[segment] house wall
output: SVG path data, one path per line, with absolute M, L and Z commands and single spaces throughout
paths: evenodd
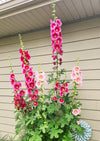
M 96 18 L 96 19 L 89 20 L 68 25 L 64 25 L 62 29 L 63 37 L 63 48 L 64 52 L 63 59 L 63 63 L 62 67 L 66 67 L 67 71 L 68 80 L 70 80 L 70 76 L 72 68 L 73 68 L 76 63 L 76 57 L 79 56 L 80 60 L 80 67 L 83 73 L 83 84 L 81 88 L 79 88 L 80 94 L 80 101 L 81 101 L 83 105 L 82 104 L 81 118 L 87 122 L 91 125 L 93 134 L 92 137 L 91 141 L 100 141 L 100 18 Z M 12 37 L 0 39 L 0 134 L 1 136 L 6 134 L 13 135 L 14 135 L 14 128 L 15 124 L 14 115 L 13 110 L 14 112 L 14 106 L 12 103 L 13 96 L 12 91 L 12 86 L 10 85 L 9 76 L 9 72 L 10 74 L 8 55 L 10 55 L 12 62 L 13 68 L 17 78 L 17 80 L 22 82 L 24 88 L 24 78 L 23 74 L 21 74 L 22 71 L 20 65 L 21 65 L 20 60 L 20 55 L 18 51 L 20 47 L 19 42 L 18 36 L 14 36 Z M 40 31 L 29 33 L 23 35 L 23 39 L 25 48 L 27 48 L 29 52 L 32 57 L 30 63 L 32 64 L 33 68 L 34 71 L 38 69 L 38 61 L 40 61 L 41 65 L 41 69 L 45 72 L 49 73 L 52 69 L 52 62 L 51 53 L 52 51 L 50 43 L 49 29 L 45 29 Z

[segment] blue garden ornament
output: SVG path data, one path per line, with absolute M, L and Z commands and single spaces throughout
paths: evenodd
M 90 125 L 88 125 L 85 121 L 81 121 L 80 124 L 81 127 L 85 128 L 84 135 L 85 136 L 79 135 L 78 136 L 76 132 L 73 132 L 73 136 L 75 140 L 76 141 L 88 141 L 90 139 L 92 132 Z

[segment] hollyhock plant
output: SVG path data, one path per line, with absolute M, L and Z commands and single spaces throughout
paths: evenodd
M 30 66 L 30 61 L 31 57 L 28 51 L 23 49 L 25 48 L 24 47 L 20 33 L 19 36 L 21 48 L 19 51 L 20 55 L 21 55 L 20 59 L 22 68 L 22 72 L 25 77 L 25 89 L 22 89 L 22 86 L 20 82 L 16 80 L 15 75 L 13 72 L 12 67 L 10 62 L 11 73 L 10 78 L 11 84 L 14 90 L 13 92 L 14 94 L 14 99 L 13 99 L 15 107 L 16 118 L 17 124 L 15 128 L 16 130 L 16 135 L 22 135 L 20 141 L 75 141 L 77 136 L 78 141 L 85 135 L 84 139 L 88 139 L 86 141 L 90 139 L 90 133 L 87 137 L 86 132 L 88 134 L 87 130 L 82 125 L 80 121 L 80 110 L 81 104 L 79 101 L 79 96 L 78 87 L 81 86 L 82 82 L 82 73 L 80 70 L 79 63 L 77 59 L 77 65 L 73 68 L 71 76 L 72 81 L 67 81 L 67 78 L 66 69 L 63 69 L 61 65 L 62 65 L 63 61 L 62 58 L 63 52 L 63 48 L 62 46 L 63 42 L 61 30 L 62 23 L 61 20 L 56 17 L 55 12 L 55 4 L 54 2 L 52 6 L 53 8 L 53 12 L 52 14 L 54 18 L 53 20 L 50 20 L 50 24 L 52 52 L 52 57 L 54 66 L 53 67 L 53 71 L 48 71 L 48 80 L 46 80 L 46 74 L 40 70 L 40 66 L 39 65 L 38 71 L 34 72 L 32 67 L 32 63 Z M 47 84 L 45 89 L 44 85 Z M 49 87 L 49 83 L 50 85 L 52 87 Z M 76 102 L 76 98 L 78 99 Z

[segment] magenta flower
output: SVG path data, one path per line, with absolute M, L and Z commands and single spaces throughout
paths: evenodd
M 72 114 L 76 116 L 81 112 L 77 109 L 73 109 Z
M 57 99 L 57 97 L 55 95 L 52 99 L 54 100 L 52 101 L 56 101 Z
M 29 83 L 32 81 L 32 78 L 28 77 L 26 77 L 26 82 Z
M 34 101 L 33 105 L 35 108 L 38 104 L 38 102 L 36 101 Z
M 56 19 L 56 21 L 57 25 L 61 26 L 62 24 L 61 20 L 60 19 Z
M 53 33 L 51 36 L 52 39 L 55 40 L 58 38 L 58 34 L 57 33 Z
M 34 74 L 33 71 L 29 70 L 31 71 L 28 71 L 28 75 L 31 76 L 35 75 Z
M 63 50 L 61 49 L 59 53 L 62 57 L 63 54 Z
M 52 30 L 53 29 L 54 29 L 56 25 L 56 23 L 54 21 L 50 20 L 51 24 L 50 26 Z
M 33 92 L 34 91 L 30 88 L 28 88 L 28 94 L 32 94 Z
M 34 91 L 35 96 L 36 95 L 38 95 L 38 91 L 40 90 L 36 89 Z
M 58 26 L 55 27 L 55 32 L 57 33 L 61 32 L 61 28 Z
M 53 60 L 57 59 L 57 55 L 52 55 Z
M 33 100 L 31 101 L 36 100 L 37 100 L 37 95 L 33 94 L 31 98 Z
M 60 97 L 63 97 L 64 96 L 63 92 L 60 92 Z
M 35 84 L 36 83 L 32 82 L 30 84 L 29 82 L 29 87 L 33 89 L 35 88 Z
M 65 101 L 61 98 L 59 98 L 59 102 L 62 103 Z
M 68 83 L 64 83 L 63 85 L 65 88 L 68 87 Z
M 15 83 L 17 84 L 14 84 L 14 90 L 19 90 L 20 86 L 19 83 Z
M 25 95 L 25 91 L 24 90 L 20 90 L 19 94 L 20 96 L 24 96 Z
M 15 80 L 13 79 L 11 79 L 11 85 L 14 85 L 15 84 Z
M 25 65 L 25 70 L 29 70 L 29 65 Z
M 10 74 L 10 79 L 14 79 L 15 78 L 15 74 Z
M 54 65 L 56 65 L 56 62 L 53 62 Z
M 65 92 L 69 93 L 67 92 L 69 92 L 68 88 L 65 88 Z
M 59 63 L 61 66 L 62 62 L 62 58 L 59 58 Z
M 61 48 L 61 45 L 59 44 L 54 44 L 53 48 L 56 52 L 60 52 Z
M 63 42 L 61 37 L 58 37 L 56 41 L 56 43 L 61 44 L 63 43 L 61 42 Z
M 65 87 L 63 86 L 61 86 L 60 89 L 61 92 L 65 92 Z

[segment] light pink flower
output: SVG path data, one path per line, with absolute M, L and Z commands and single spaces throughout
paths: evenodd
M 57 97 L 55 95 L 52 99 L 54 100 L 52 101 L 56 101 L 57 99 Z
M 72 114 L 76 116 L 79 115 L 80 112 L 79 109 L 73 109 Z
M 59 102 L 62 103 L 65 101 L 61 98 L 59 98 Z
M 38 81 L 36 83 L 37 88 L 40 88 L 41 87 L 41 83 L 42 82 Z
M 82 82 L 81 77 L 77 77 L 75 80 L 76 83 L 79 84 Z
M 80 70 L 79 66 L 75 66 L 73 70 L 76 72 L 79 72 Z
M 81 122 L 79 121 L 77 121 L 78 126 Z
M 73 71 L 71 75 L 71 79 L 73 80 L 76 79 L 76 75 L 77 76 L 75 72 Z

